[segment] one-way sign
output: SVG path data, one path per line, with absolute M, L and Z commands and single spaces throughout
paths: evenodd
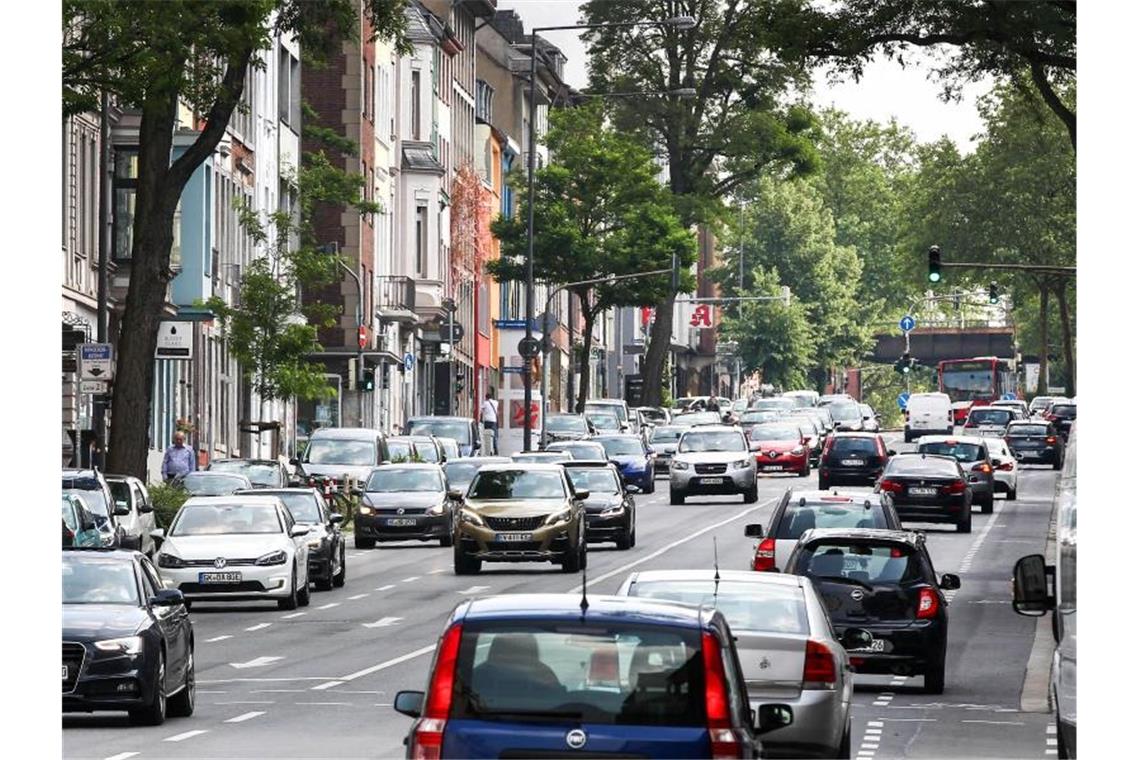
M 112 346 L 108 343 L 86 343 L 78 345 L 79 355 L 79 380 L 111 380 L 114 376 L 114 363 Z

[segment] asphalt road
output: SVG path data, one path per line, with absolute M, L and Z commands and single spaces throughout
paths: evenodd
M 65 758 L 343 758 L 403 756 L 403 737 L 412 721 L 390 707 L 396 691 L 424 688 L 435 642 L 450 611 L 463 597 L 499 593 L 577 591 L 581 577 L 562 574 L 553 564 L 486 565 L 479 576 L 454 576 L 450 549 L 413 542 L 348 553 L 347 586 L 328 592 L 313 592 L 311 606 L 288 614 L 267 603 L 242 606 L 196 604 L 193 611 L 198 685 L 197 710 L 192 718 L 170 719 L 161 727 L 134 727 L 120 714 L 68 715 L 63 718 Z M 866 759 L 905 757 L 1033 758 L 1054 756 L 1049 713 L 1020 712 L 1021 695 L 1036 624 L 1011 612 L 1009 578 L 1015 558 L 1044 547 L 1056 473 L 1034 468 L 1021 471 L 1018 501 L 996 500 L 993 515 L 974 514 L 973 534 L 956 534 L 951 526 L 928 525 L 929 549 L 938 571 L 960 573 L 963 587 L 952 595 L 947 683 L 944 695 L 922 695 L 920 678 L 858 676 L 853 721 L 853 756 Z M 591 547 L 588 580 L 590 591 L 612 594 L 633 569 L 710 567 L 715 536 L 723 568 L 748 568 L 755 543 L 742 535 L 745 522 L 766 522 L 776 499 L 789 487 L 816 487 L 815 473 L 810 478 L 762 477 L 758 505 L 743 505 L 739 497 L 695 499 L 683 506 L 670 506 L 664 479 L 654 495 L 638 496 L 638 544 L 633 550 L 618 551 L 606 545 Z

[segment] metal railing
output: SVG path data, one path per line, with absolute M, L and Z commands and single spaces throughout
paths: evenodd
M 384 275 L 378 277 L 378 304 L 380 309 L 396 309 L 410 311 L 415 311 L 415 282 L 410 277 L 401 275 Z

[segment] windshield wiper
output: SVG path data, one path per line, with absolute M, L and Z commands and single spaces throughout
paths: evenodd
M 812 577 L 817 580 L 837 582 L 849 585 L 857 585 L 867 589 L 869 591 L 874 591 L 871 585 L 860 580 L 843 576 L 828 575 L 820 576 L 813 575 Z

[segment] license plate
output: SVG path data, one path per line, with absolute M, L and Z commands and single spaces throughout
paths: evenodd
M 532 533 L 498 533 L 495 538 L 496 542 L 527 542 L 532 540 Z
M 773 471 L 782 471 L 783 467 L 779 465 L 767 465 L 762 468 L 764 472 Z
M 845 459 L 840 461 L 843 466 L 863 466 L 865 463 L 865 461 L 861 459 Z
M 933 496 L 937 494 L 937 489 L 930 487 L 911 487 L 909 490 L 909 494 L 913 496 Z
M 63 680 L 67 680 L 68 676 L 68 667 L 64 664 L 62 667 L 62 678 Z
M 395 527 L 410 526 L 414 526 L 418 523 L 415 519 L 409 518 L 394 518 L 386 520 L 386 525 Z
M 723 482 L 723 478 L 717 477 L 703 477 L 705 478 L 700 478 L 698 482 L 701 484 L 720 484 Z
M 225 584 L 238 583 L 242 582 L 242 576 L 241 572 L 205 572 L 199 574 L 199 583 L 204 584 Z

